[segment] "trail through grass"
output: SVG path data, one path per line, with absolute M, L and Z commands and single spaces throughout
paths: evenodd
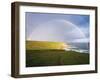
M 50 50 L 45 49 L 47 50 L 26 50 L 26 67 L 30 67 L 41 66 L 49 66 L 64 65 L 76 65 L 85 64 L 89 64 L 89 54 L 87 53 L 80 53 L 73 51 L 58 50 L 54 49 L 55 50 L 51 49 L 53 50 L 50 49 Z

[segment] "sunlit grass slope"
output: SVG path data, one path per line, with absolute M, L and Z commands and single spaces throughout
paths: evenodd
M 41 41 L 26 41 L 26 49 L 29 50 L 34 50 L 32 49 L 36 50 L 39 49 L 37 50 L 44 49 L 64 49 L 66 46 L 66 48 L 70 46 L 66 44 L 65 46 L 65 43 L 61 42 L 55 42 Z

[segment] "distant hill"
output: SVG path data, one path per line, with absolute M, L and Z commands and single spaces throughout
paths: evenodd
M 68 48 L 69 46 L 69 45 L 62 42 L 56 42 L 42 41 L 26 41 L 26 49 L 29 50 L 34 50 L 47 49 L 57 49 L 64 50 L 64 48 Z

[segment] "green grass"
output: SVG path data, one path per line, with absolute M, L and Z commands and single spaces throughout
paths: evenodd
M 64 65 L 76 65 L 85 64 L 89 64 L 89 54 L 87 53 L 80 53 L 72 51 L 68 51 L 55 49 L 43 49 L 39 50 L 26 50 L 26 67 L 30 67 L 41 66 L 49 66 Z
M 26 49 L 29 50 L 34 50 L 47 49 L 63 49 L 64 48 L 64 44 L 66 43 L 60 42 L 56 42 L 42 41 L 26 41 Z M 69 46 L 67 43 L 66 46 Z

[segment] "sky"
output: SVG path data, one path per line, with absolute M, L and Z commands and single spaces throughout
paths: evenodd
M 26 27 L 25 31 L 26 33 L 25 32 L 26 36 L 26 40 L 44 41 L 48 41 L 61 42 L 78 43 L 88 43 L 89 41 L 89 21 L 90 23 L 89 19 L 89 15 L 83 15 L 67 14 L 61 14 L 45 13 L 36 13 L 26 12 L 25 17 L 26 18 L 25 21 L 26 25 L 25 23 Z

